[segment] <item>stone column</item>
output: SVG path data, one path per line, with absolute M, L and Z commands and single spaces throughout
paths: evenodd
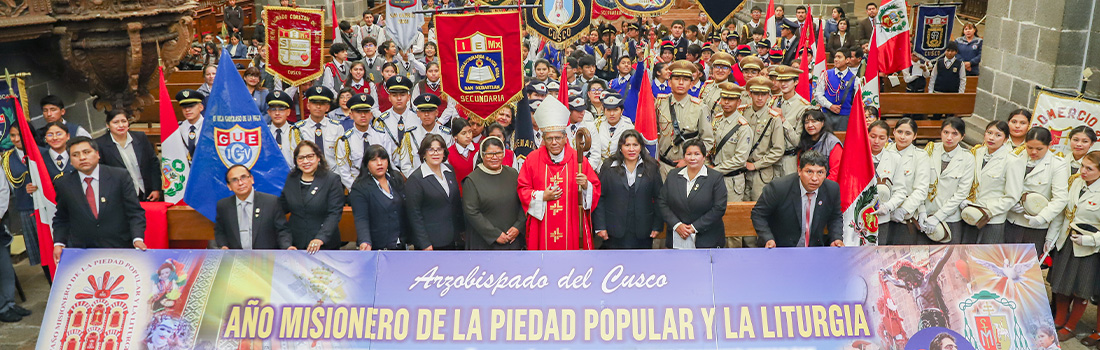
M 1083 68 L 1088 67 L 1100 73 L 1100 16 L 1100 5 L 1091 0 L 989 0 L 985 31 L 981 33 L 984 43 L 974 116 L 968 123 L 983 126 L 989 119 L 1007 119 L 1007 114 L 1017 108 L 1031 108 L 1034 102 L 1036 86 L 1058 89 L 1078 90 Z M 1100 94 L 1100 79 L 1089 86 L 1087 94 L 1094 97 Z M 967 140 L 979 138 L 981 133 L 974 133 Z

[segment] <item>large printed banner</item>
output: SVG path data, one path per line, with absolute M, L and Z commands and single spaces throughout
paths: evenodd
M 266 66 L 266 71 L 279 78 L 289 82 L 294 86 L 298 86 L 316 79 L 323 73 L 322 66 L 323 57 L 322 46 L 324 39 L 323 27 L 324 23 L 323 11 L 319 9 L 294 8 L 274 6 L 266 6 L 263 11 L 263 19 L 266 26 L 266 47 L 268 51 L 268 58 Z
M 503 106 L 520 98 L 523 87 L 523 73 L 520 49 L 522 42 L 519 33 L 520 15 L 518 11 L 499 11 L 501 12 L 466 14 L 439 14 L 434 16 L 438 30 L 440 67 L 442 72 L 442 88 L 444 93 L 457 102 L 466 111 L 488 120 Z
M 931 61 L 942 56 L 947 45 L 950 40 L 956 13 L 957 5 L 944 5 L 922 4 L 917 7 L 916 34 L 913 39 L 913 51 L 924 60 Z
M 1038 89 L 1031 122 L 1031 126 L 1042 126 L 1048 128 L 1051 132 L 1053 137 L 1051 150 L 1055 152 L 1071 153 L 1069 138 L 1071 129 L 1082 125 L 1087 126 L 1095 130 L 1100 119 L 1100 101 L 1092 100 L 1044 89 Z
M 884 349 L 928 349 L 930 343 L 951 340 L 960 349 L 1046 349 L 1053 340 L 1053 322 L 1033 245 L 1001 245 L 775 249 L 534 252 L 391 252 L 323 251 L 313 255 L 293 251 L 66 250 L 53 285 L 39 337 L 38 349 L 346 349 Z

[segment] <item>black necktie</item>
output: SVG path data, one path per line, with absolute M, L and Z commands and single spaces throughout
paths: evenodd
M 1087 189 L 1087 186 L 1082 188 L 1079 194 L 1079 198 L 1084 195 L 1088 188 Z
M 280 128 L 276 129 L 275 139 L 279 148 L 282 149 L 283 145 L 282 144 L 282 130 L 283 129 Z
M 58 155 L 56 159 L 56 162 L 58 169 L 64 169 L 63 155 Z
M 611 126 L 609 129 L 611 137 L 612 135 L 613 137 L 616 130 L 617 127 L 615 126 Z
M 365 132 L 363 133 L 362 134 L 362 138 L 363 146 L 361 154 L 365 156 L 365 153 L 367 149 L 370 144 L 368 140 L 367 133 Z M 361 166 L 361 165 L 362 164 L 358 165 Z M 352 166 L 357 166 L 355 165 L 354 165 Z
M 193 155 L 196 147 L 196 140 L 197 136 L 196 131 L 196 127 L 192 124 L 189 129 L 187 148 L 190 155 Z
M 315 124 L 315 136 L 315 142 L 319 148 L 324 149 L 323 142 L 323 133 L 321 124 L 317 123 L 319 124 Z

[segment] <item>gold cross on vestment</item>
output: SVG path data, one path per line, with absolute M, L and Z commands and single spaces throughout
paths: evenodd
M 559 187 L 561 187 L 561 185 L 564 179 L 561 173 L 559 173 L 550 177 L 549 181 L 553 184 Z
M 554 240 L 556 243 L 561 237 L 562 239 L 563 235 L 560 231 L 560 228 L 556 228 L 551 234 L 551 236 Z
M 564 208 L 560 201 L 549 206 L 549 209 L 552 211 L 553 215 L 557 215 L 560 211 L 564 210 Z

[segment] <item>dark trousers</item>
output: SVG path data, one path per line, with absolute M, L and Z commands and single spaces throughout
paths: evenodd
M 16 274 L 11 261 L 10 252 L 10 245 L 3 248 L 7 251 L 0 252 L 0 313 L 7 312 L 15 302 L 16 280 Z
M 826 108 L 822 108 L 821 110 L 825 115 L 827 121 L 831 127 L 833 131 L 846 131 L 848 125 L 849 119 L 849 115 L 842 115 L 834 113 L 830 110 Z

